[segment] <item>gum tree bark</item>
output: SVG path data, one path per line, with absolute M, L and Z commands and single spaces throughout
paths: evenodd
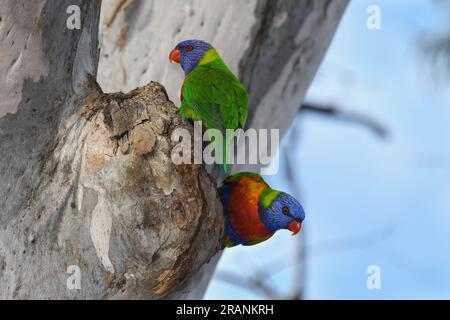
M 223 55 L 224 59 L 243 81 L 250 93 L 249 128 L 281 128 L 281 136 L 289 126 L 332 38 L 347 1 L 252 0 L 248 1 L 157 1 L 129 0 L 105 1 L 100 15 L 100 1 L 63 0 L 3 0 L 0 7 L 0 153 L 2 157 L 0 164 L 0 298 L 133 298 L 197 298 L 202 296 L 220 255 L 208 261 L 220 250 L 223 236 L 223 217 L 214 182 L 201 165 L 175 166 L 170 159 L 170 152 L 176 142 L 170 139 L 175 128 L 192 129 L 191 125 L 177 119 L 176 106 L 182 77 L 178 69 L 167 64 L 167 52 L 181 39 L 196 37 L 212 42 Z M 81 30 L 69 30 L 66 26 L 68 5 L 78 5 L 81 9 Z M 99 19 L 102 53 L 97 76 Z M 101 92 L 127 91 L 141 86 L 128 94 Z M 81 289 L 77 289 L 77 275 L 81 275 Z
M 131 89 L 152 80 L 160 82 L 165 86 L 172 101 L 179 105 L 179 92 L 183 77 L 179 66 L 167 64 L 168 53 L 179 41 L 190 38 L 199 38 L 212 43 L 219 51 L 227 64 L 242 80 L 250 95 L 249 117 L 246 126 L 250 128 L 280 129 L 280 139 L 292 123 L 336 30 L 347 5 L 348 0 L 268 0 L 230 1 L 212 0 L 208 1 L 184 0 L 163 1 L 153 0 L 109 0 L 104 2 L 100 27 L 100 33 L 102 53 L 99 66 L 99 82 L 105 91 L 116 91 L 124 88 Z M 186 289 L 176 293 L 173 298 L 200 298 L 205 291 L 219 258 L 221 254 L 217 254 L 211 263 L 207 264 Z M 259 165 L 234 165 L 232 171 L 259 171 Z M 215 169 L 213 174 L 219 184 L 224 177 Z
M 166 296 L 184 285 L 187 280 L 221 248 L 223 236 L 223 216 L 215 184 L 200 165 L 173 165 L 169 152 L 175 142 L 170 139 L 175 128 L 192 129 L 189 124 L 179 120 L 174 104 L 169 101 L 163 87 L 152 82 L 128 94 L 103 94 L 95 82 L 98 54 L 97 34 L 100 9 L 100 1 L 56 1 L 7 1 L 1 5 L 1 40 L 2 72 L 2 88 L 7 87 L 2 97 L 0 128 L 1 173 L 0 298 L 17 298 L 59 299 L 74 298 L 157 298 Z M 83 30 L 67 30 L 66 25 L 66 8 L 74 3 L 80 6 L 83 18 Z M 81 275 L 81 288 L 76 282 Z

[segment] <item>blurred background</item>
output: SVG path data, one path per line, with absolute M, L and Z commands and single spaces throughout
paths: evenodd
M 273 188 L 286 191 L 300 198 L 307 214 L 300 236 L 292 237 L 288 231 L 280 231 L 268 241 L 253 247 L 238 247 L 226 250 L 206 294 L 206 299 L 283 299 L 450 299 L 450 255 L 447 250 L 450 243 L 450 99 L 449 85 L 450 45 L 449 27 L 450 10 L 449 1 L 413 0 L 385 0 L 371 1 L 359 0 L 350 2 L 329 50 L 289 133 L 284 137 L 280 151 L 280 173 L 266 178 Z M 368 6 L 374 4 L 381 8 L 381 30 L 369 30 L 366 26 Z M 366 283 L 368 277 L 367 268 L 372 265 L 379 266 L 381 289 L 369 290 Z

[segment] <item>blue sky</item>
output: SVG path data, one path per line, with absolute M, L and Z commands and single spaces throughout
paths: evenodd
M 381 140 L 363 127 L 314 115 L 306 115 L 297 119 L 289 134 L 299 135 L 295 149 L 284 140 L 280 155 L 292 157 L 299 166 L 294 169 L 301 190 L 292 190 L 287 182 L 283 168 L 286 159 L 281 159 L 281 170 L 277 176 L 268 177 L 269 183 L 275 188 L 298 194 L 305 208 L 307 216 L 301 236 L 307 247 L 305 297 L 311 299 L 450 299 L 450 255 L 447 248 L 450 243 L 450 96 L 448 85 L 450 78 L 437 80 L 432 66 L 420 51 L 422 42 L 444 31 L 449 17 L 442 8 L 427 0 L 393 0 L 375 1 L 353 0 L 346 11 L 332 44 L 305 99 L 317 103 L 338 105 L 342 109 L 366 113 L 388 127 L 389 135 L 386 140 Z M 278 232 L 273 238 L 259 246 L 228 249 L 219 265 L 218 271 L 231 271 L 246 277 L 262 266 L 270 273 L 281 265 L 292 265 L 272 275 L 267 281 L 281 293 L 288 293 L 295 279 L 295 255 L 300 243 L 287 232 Z M 210 285 L 206 298 L 262 298 L 257 293 L 230 285 L 216 279 Z M 366 8 L 373 3 L 381 8 L 382 29 L 374 32 L 366 28 Z M 374 264 L 381 267 L 381 290 L 368 290 L 366 286 L 366 267 Z M 343 240 L 352 244 L 340 246 Z M 323 252 L 327 245 L 330 252 Z

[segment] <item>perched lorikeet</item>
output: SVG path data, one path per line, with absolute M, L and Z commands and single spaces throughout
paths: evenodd
M 231 72 L 215 49 L 209 44 L 200 40 L 187 40 L 181 42 L 170 52 L 169 57 L 170 62 L 174 61 L 180 64 L 185 74 L 183 85 L 181 89 L 181 105 L 179 111 L 182 118 L 196 121 L 201 120 L 206 129 L 219 129 L 222 133 L 222 138 L 223 153 L 221 157 L 225 173 L 229 173 L 230 167 L 229 151 L 231 139 L 226 139 L 226 129 L 233 129 L 244 128 L 247 116 L 248 98 L 246 90 L 236 76 Z M 216 144 L 215 148 L 221 149 Z
M 253 245 L 266 240 L 272 236 L 277 230 L 286 229 L 292 231 L 293 235 L 297 234 L 300 230 L 302 222 L 306 216 L 300 203 L 293 197 L 286 193 L 271 189 L 269 185 L 264 181 L 260 175 L 248 172 L 242 172 L 230 176 L 224 180 L 223 186 L 219 189 L 219 193 L 223 206 L 226 219 L 226 233 L 225 246 L 230 247 L 235 246 L 240 244 L 245 245 Z

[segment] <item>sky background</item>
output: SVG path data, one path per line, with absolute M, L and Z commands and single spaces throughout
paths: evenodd
M 272 187 L 298 196 L 305 208 L 306 218 L 299 238 L 291 236 L 289 231 L 281 231 L 269 240 L 257 246 L 226 249 L 205 298 L 210 299 L 252 299 L 264 297 L 255 290 L 249 290 L 219 280 L 218 273 L 231 272 L 245 278 L 252 276 L 260 269 L 268 273 L 267 283 L 277 291 L 280 297 L 288 294 L 296 283 L 298 267 L 295 263 L 301 240 L 306 247 L 305 299 L 450 299 L 450 143 L 450 93 L 448 89 L 450 78 L 445 78 L 445 73 L 434 67 L 421 48 L 425 43 L 448 29 L 449 16 L 444 8 L 429 0 L 391 0 L 375 1 L 353 0 L 346 11 L 331 46 L 305 100 L 323 105 L 332 104 L 344 110 L 363 113 L 375 119 L 389 130 L 387 139 L 381 139 L 362 126 L 313 114 L 299 115 L 282 143 L 279 175 L 266 177 Z M 381 7 L 382 30 L 367 30 L 367 7 L 372 4 Z M 366 285 L 367 269 L 371 265 L 379 265 L 381 272 L 381 290 L 369 290 Z M 294 172 L 298 187 L 293 187 L 286 177 L 286 160 L 295 164 Z

